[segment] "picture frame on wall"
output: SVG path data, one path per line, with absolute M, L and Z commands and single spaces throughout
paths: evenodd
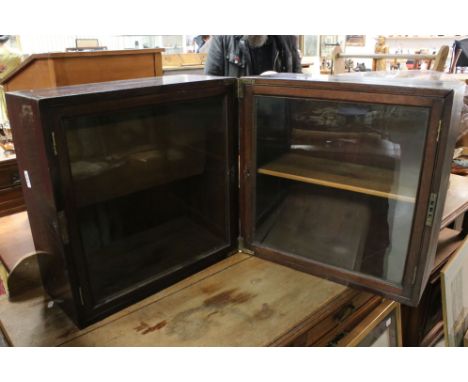
M 345 40 L 346 47 L 347 46 L 365 46 L 365 35 L 346 35 Z
M 381 304 L 374 309 L 368 316 L 351 331 L 339 341 L 337 342 L 337 346 L 342 347 L 402 347 L 402 341 L 401 308 L 399 303 L 389 300 L 384 300 Z
M 455 253 L 449 261 L 441 271 L 442 303 L 442 309 L 444 325 L 444 334 L 446 346 L 463 346 L 464 336 L 468 329 L 468 238 Z

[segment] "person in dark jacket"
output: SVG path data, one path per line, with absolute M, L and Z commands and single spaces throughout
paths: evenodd
M 206 63 L 205 64 L 205 74 L 238 77 L 252 75 L 258 75 L 266 71 L 301 73 L 301 62 L 299 52 L 297 46 L 297 36 L 289 35 L 220 35 L 218 36 L 213 36 Z

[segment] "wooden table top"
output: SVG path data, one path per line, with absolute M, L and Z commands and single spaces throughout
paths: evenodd
M 87 57 L 119 56 L 138 55 L 147 54 L 161 54 L 166 50 L 163 48 L 155 48 L 151 49 L 134 49 L 112 50 L 83 51 L 77 52 L 57 52 L 33 54 L 27 57 L 19 66 L 0 81 L 1 85 L 7 83 L 20 72 L 37 60 L 52 59 L 80 58 Z
M 18 262 L 29 254 L 35 252 L 35 250 L 28 218 L 27 212 L 24 211 L 0 218 L 0 259 L 8 270 L 11 271 Z
M 3 297 L 0 301 L 0 318 L 14 346 L 154 346 L 199 346 L 203 345 L 236 346 L 260 346 L 288 343 L 283 340 L 300 327 L 325 315 L 329 306 L 349 298 L 350 293 L 357 293 L 352 289 L 245 254 L 238 253 L 186 279 L 83 330 L 78 330 L 67 316 L 56 306 L 49 307 L 50 301 L 41 288 L 32 290 L 13 303 Z M 0 254 L 24 254 L 34 250 L 26 212 L 22 212 L 0 219 Z M 468 178 L 452 175 L 443 216 L 443 223 L 448 222 L 457 213 L 468 208 Z M 15 261 L 13 256 L 7 263 L 13 268 Z
M 4 327 L 14 346 L 263 346 L 284 344 L 291 335 L 303 326 L 312 322 L 318 322 L 328 314 L 331 309 L 358 292 L 347 287 L 242 253 L 238 253 L 101 321 L 82 330 L 78 330 L 67 316 L 56 305 L 51 307 L 48 299 L 40 289 L 32 290 L 19 301 L 9 302 L 5 297 L 0 302 L 0 316 Z

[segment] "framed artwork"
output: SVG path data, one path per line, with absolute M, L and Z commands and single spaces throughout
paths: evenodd
M 336 346 L 357 347 L 402 347 L 401 314 L 400 304 L 395 301 L 385 300 L 377 307 L 351 331 L 338 342 Z
M 446 346 L 463 346 L 463 340 L 468 328 L 468 238 L 464 242 L 441 271 L 442 301 L 442 306 L 444 325 L 444 333 Z
M 365 46 L 365 35 L 346 35 L 345 40 L 346 47 L 347 46 Z

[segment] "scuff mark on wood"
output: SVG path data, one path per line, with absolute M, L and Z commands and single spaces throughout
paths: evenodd
M 205 294 L 211 294 L 216 292 L 222 289 L 222 285 L 218 284 L 210 284 L 208 285 L 203 286 L 199 289 Z
M 243 292 L 235 293 L 237 289 L 231 289 L 226 291 L 219 293 L 205 300 L 204 300 L 203 304 L 206 306 L 223 307 L 229 304 L 238 304 L 246 302 L 256 296 L 250 293 Z
M 263 305 L 262 303 L 262 308 L 253 315 L 253 318 L 256 320 L 265 320 L 271 317 L 275 312 L 269 305 L 268 303 L 264 303 Z
M 167 323 L 166 320 L 164 320 L 160 322 L 153 326 L 147 328 L 140 334 L 144 335 L 154 331 L 159 330 L 165 326 L 166 326 Z

